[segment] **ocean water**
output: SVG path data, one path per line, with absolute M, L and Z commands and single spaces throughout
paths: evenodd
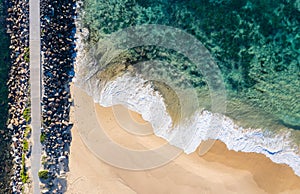
M 288 164 L 300 177 L 300 157 L 299 152 L 300 130 L 300 2 L 296 0 L 265 0 L 261 1 L 251 0 L 246 1 L 228 0 L 181 1 L 177 0 L 120 1 L 85 0 L 81 21 L 84 34 L 88 34 L 81 39 L 85 42 L 77 68 L 77 83 L 94 97 L 95 101 L 105 106 L 121 104 L 142 114 L 143 118 L 152 124 L 155 134 L 168 140 L 171 144 L 181 148 L 187 153 L 194 152 L 202 140 L 215 139 L 223 141 L 230 150 L 263 153 L 275 162 Z M 155 41 L 152 34 L 162 35 L 160 41 Z M 128 28 L 134 31 L 127 31 L 126 36 L 121 32 Z M 148 25 L 140 30 L 134 27 Z

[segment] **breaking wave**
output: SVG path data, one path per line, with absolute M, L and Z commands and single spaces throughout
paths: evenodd
M 172 145 L 182 149 L 187 154 L 194 152 L 203 140 L 213 139 L 223 141 L 229 150 L 260 153 L 265 155 L 270 158 L 273 162 L 278 163 L 286 164 L 290 166 L 299 177 L 300 175 L 300 158 L 297 145 L 293 145 L 289 132 L 285 132 L 275 135 L 270 132 L 260 129 L 243 128 L 235 124 L 232 119 L 220 114 L 210 112 L 206 110 L 198 110 L 188 118 L 184 119 L 175 126 L 172 125 L 172 118 L 167 112 L 164 100 L 159 92 L 154 90 L 150 83 L 139 76 L 134 77 L 130 74 L 125 74 L 102 85 L 98 83 L 89 83 L 89 81 L 82 84 L 77 79 L 77 84 L 81 86 L 90 86 L 84 88 L 89 95 L 93 96 L 94 100 L 101 105 L 107 107 L 120 104 L 128 108 L 141 114 L 143 119 L 150 122 L 156 135 L 165 139 Z M 214 126 L 212 124 L 215 119 L 221 121 L 221 125 Z M 99 88 L 96 86 L 102 86 Z
M 152 82 L 135 72 L 130 71 L 130 68 L 121 65 L 114 67 L 117 71 L 110 72 L 109 67 L 105 66 L 100 67 L 87 59 L 83 52 L 78 52 L 76 70 L 76 85 L 85 90 L 93 98 L 95 102 L 103 106 L 107 107 L 121 104 L 128 108 L 141 114 L 144 120 L 150 122 L 156 135 L 166 140 L 171 144 L 181 149 L 188 154 L 196 151 L 196 150 L 203 141 L 211 139 L 223 141 L 229 150 L 259 153 L 263 154 L 276 163 L 285 164 L 289 165 L 294 171 L 296 175 L 300 176 L 300 157 L 299 148 L 293 141 L 291 135 L 291 131 L 285 130 L 276 133 L 263 129 L 246 128 L 239 126 L 230 118 L 218 113 L 213 113 L 205 109 L 197 109 L 174 124 L 174 119 L 168 110 L 166 102 L 168 99 L 164 98 L 162 93 L 156 90 Z M 83 44 L 79 43 L 80 46 L 79 51 L 83 50 Z

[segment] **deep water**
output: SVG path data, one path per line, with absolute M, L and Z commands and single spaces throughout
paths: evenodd
M 278 130 L 286 127 L 298 130 L 300 126 L 300 3 L 296 0 L 204 0 L 115 0 L 111 1 L 97 0 L 86 0 L 84 6 L 83 26 L 89 29 L 89 44 L 93 44 L 107 35 L 127 27 L 145 24 L 160 24 L 175 27 L 183 30 L 196 37 L 210 51 L 222 73 L 226 88 L 227 98 L 227 115 L 248 127 L 257 127 L 270 130 Z M 190 82 L 200 93 L 207 88 L 206 80 L 199 71 L 195 71 L 194 65 L 179 55 L 173 58 L 174 52 L 163 48 L 145 47 L 139 50 L 131 49 L 126 56 L 126 63 L 135 64 L 139 61 L 154 59 L 162 59 L 174 65 L 178 70 L 186 73 Z M 142 52 L 151 53 L 145 57 L 140 57 Z M 299 140 L 300 136 L 297 131 L 293 135 Z M 124 61 L 124 56 L 119 62 Z M 164 53 L 163 56 L 156 53 Z

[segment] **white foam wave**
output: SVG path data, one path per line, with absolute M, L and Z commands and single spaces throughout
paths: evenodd
M 100 98 L 97 102 L 104 106 L 110 106 L 114 105 L 121 104 L 132 110 L 142 114 L 143 118 L 151 123 L 156 133 L 160 131 L 164 131 L 171 128 L 172 124 L 172 119 L 167 113 L 165 105 L 163 99 L 158 92 L 153 90 L 150 84 L 147 84 L 146 81 L 141 78 L 137 77 L 134 78 L 127 75 L 119 77 L 114 81 L 108 83 L 102 91 Z
M 281 134 L 274 135 L 260 129 L 247 129 L 237 126 L 232 119 L 220 114 L 214 114 L 208 111 L 196 111 L 193 116 L 183 121 L 172 129 L 172 122 L 171 118 L 168 114 L 163 99 L 159 93 L 155 91 L 146 81 L 140 77 L 133 77 L 126 75 L 119 77 L 115 80 L 108 83 L 102 88 L 101 93 L 92 92 L 95 100 L 103 106 L 110 106 L 120 104 L 124 105 L 128 108 L 141 114 L 143 118 L 151 123 L 156 135 L 165 139 L 171 144 L 182 149 L 188 154 L 194 152 L 203 140 L 212 139 L 220 140 L 226 144 L 228 149 L 237 151 L 261 153 L 270 158 L 273 162 L 286 164 L 290 166 L 299 177 L 300 175 L 300 158 L 297 146 L 293 145 L 289 132 L 285 132 Z M 217 120 L 220 122 L 215 122 Z
M 284 132 L 275 136 L 268 132 L 260 129 L 247 129 L 237 126 L 232 119 L 220 114 L 214 114 L 208 111 L 196 111 L 190 118 L 183 121 L 172 129 L 172 119 L 168 114 L 163 99 L 159 93 L 155 91 L 146 81 L 140 77 L 132 77 L 126 74 L 104 85 L 93 79 L 89 80 L 85 79 L 89 76 L 91 67 L 86 63 L 83 40 L 87 37 L 78 32 L 77 36 L 79 44 L 77 44 L 77 61 L 76 66 L 77 78 L 73 80 L 81 87 L 99 103 L 103 106 L 110 106 L 118 104 L 122 104 L 128 108 L 141 114 L 144 119 L 152 124 L 154 131 L 156 135 L 165 139 L 171 144 L 182 149 L 188 154 L 194 152 L 203 140 L 214 139 L 224 142 L 229 150 L 248 152 L 262 153 L 271 159 L 274 163 L 280 163 L 289 165 L 294 171 L 296 175 L 300 176 L 300 161 L 299 148 L 291 141 L 290 132 Z M 216 120 L 220 122 L 210 122 Z

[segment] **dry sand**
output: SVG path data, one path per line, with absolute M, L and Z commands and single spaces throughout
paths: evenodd
M 300 178 L 296 176 L 288 166 L 276 164 L 261 154 L 247 153 L 239 153 L 227 150 L 224 144 L 217 141 L 209 152 L 200 158 L 197 153 L 188 155 L 182 154 L 171 162 L 161 167 L 143 171 L 134 171 L 126 170 L 114 167 L 104 162 L 93 153 L 82 140 L 86 137 L 85 131 L 98 129 L 100 126 L 104 130 L 108 137 L 121 146 L 125 147 L 132 150 L 143 150 L 151 148 L 156 148 L 166 143 L 163 139 L 152 135 L 143 136 L 134 134 L 138 131 L 133 130 L 137 123 L 142 128 L 145 133 L 149 132 L 150 125 L 137 114 L 119 106 L 113 108 L 105 108 L 95 104 L 91 98 L 78 88 L 72 87 L 75 107 L 71 115 L 74 121 L 74 126 L 72 130 L 72 134 L 73 138 L 71 146 L 70 163 L 70 171 L 68 174 L 68 189 L 67 193 L 74 194 L 96 194 L 100 193 L 107 194 L 122 194 L 130 193 L 151 194 L 155 193 L 160 194 L 168 193 L 172 194 L 217 193 L 241 193 L 245 194 L 262 193 L 300 193 Z M 122 122 L 128 123 L 130 131 L 124 129 Z

